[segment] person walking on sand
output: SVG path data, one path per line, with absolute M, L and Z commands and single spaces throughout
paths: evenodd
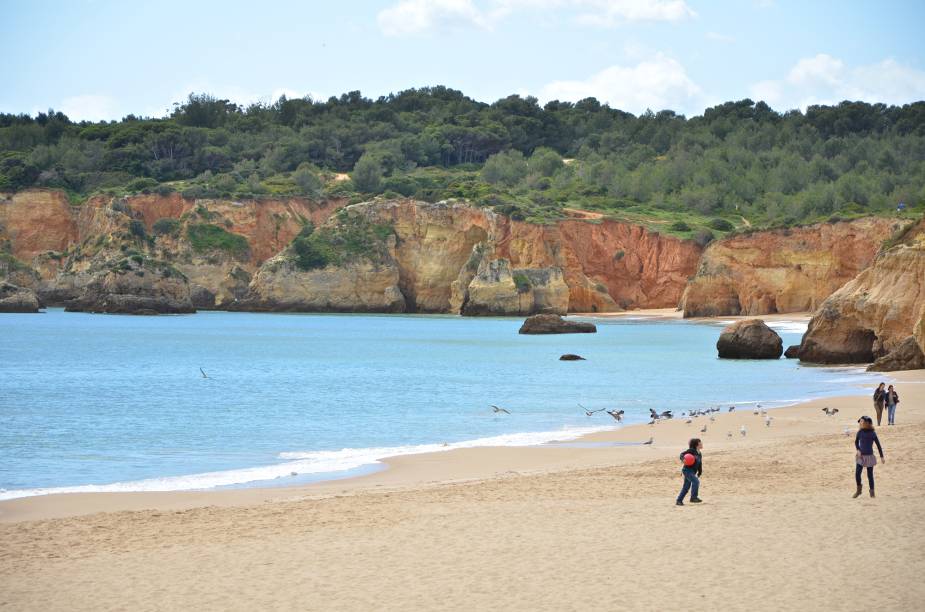
M 899 402 L 899 398 L 897 393 L 894 389 L 893 385 L 889 385 L 886 391 L 885 395 L 888 417 L 888 425 L 895 425 L 895 416 L 896 408 Z
M 676 505 L 680 506 L 684 505 L 683 501 L 689 490 L 691 491 L 690 503 L 701 503 L 702 500 L 698 497 L 700 481 L 699 478 L 702 474 L 702 456 L 701 452 L 703 447 L 702 441 L 698 438 L 694 438 L 689 441 L 689 447 L 679 455 L 683 465 L 682 472 L 684 480 L 681 491 L 676 501 Z
M 873 395 L 873 401 L 877 419 L 877 426 L 880 426 L 886 398 L 885 383 L 881 382 L 876 389 Z
M 862 468 L 866 468 L 869 487 L 869 493 L 871 498 L 875 497 L 875 487 L 873 469 L 877 462 L 876 457 L 873 453 L 873 445 L 876 444 L 881 460 L 885 463 L 882 447 L 874 429 L 872 417 L 863 416 L 858 420 L 859 428 L 855 438 L 856 458 L 856 465 L 855 476 L 857 488 L 853 498 L 859 497 L 862 492 L 862 483 L 861 478 Z

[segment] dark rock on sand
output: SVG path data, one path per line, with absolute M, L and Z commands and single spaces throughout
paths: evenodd
M 34 313 L 38 312 L 41 305 L 34 291 L 6 282 L 0 282 L 0 312 L 5 313 Z
M 750 319 L 736 322 L 724 328 L 716 345 L 720 358 L 741 359 L 778 359 L 783 353 L 783 344 L 780 336 L 759 319 Z
M 565 361 L 573 361 L 584 360 L 586 359 L 576 354 L 563 354 L 558 360 Z
M 789 359 L 794 358 L 798 358 L 800 353 L 801 345 L 790 345 L 784 353 L 784 357 Z
M 925 354 L 913 336 L 909 336 L 897 346 L 894 350 L 878 359 L 866 369 L 869 371 L 886 372 L 890 371 L 911 370 L 921 369 L 925 368 Z
M 567 321 L 560 316 L 555 314 L 539 314 L 527 318 L 519 330 L 519 334 L 553 334 L 576 333 L 596 333 L 596 326 L 591 323 Z

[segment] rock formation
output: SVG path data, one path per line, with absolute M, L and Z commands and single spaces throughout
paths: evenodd
M 686 288 L 680 303 L 685 317 L 700 317 L 742 315 L 751 316 L 778 313 L 813 311 L 831 294 L 869 265 L 883 240 L 891 234 L 897 224 L 894 220 L 870 217 L 847 222 L 822 223 L 805 227 L 757 232 L 734 236 L 711 243 L 704 252 L 696 275 Z
M 779 359 L 782 353 L 782 340 L 778 334 L 759 319 L 749 319 L 733 323 L 723 329 L 716 345 L 720 358 L 741 359 Z
M 188 282 L 182 274 L 171 266 L 162 262 L 126 258 L 110 269 L 96 274 L 83 288 L 79 296 L 66 304 L 67 311 L 141 315 L 194 313 L 195 309 L 191 303 Z
M 41 306 L 36 294 L 30 289 L 17 286 L 7 282 L 0 282 L 0 313 L 34 313 L 38 312 Z
M 800 345 L 791 345 L 786 349 L 784 353 L 784 357 L 788 359 L 797 358 L 799 357 Z
M 920 323 L 925 302 L 925 218 L 907 228 L 894 240 L 895 244 L 880 253 L 871 266 L 826 299 L 813 317 L 803 338 L 800 357 L 803 361 L 819 363 L 861 363 L 870 362 L 889 353 L 914 332 L 916 325 Z
M 559 359 L 561 361 L 574 361 L 585 360 L 585 358 L 580 356 L 576 354 L 562 354 Z
M 539 314 L 527 318 L 519 330 L 519 334 L 554 334 L 577 333 L 596 333 L 596 326 L 591 323 L 583 322 L 567 321 L 560 316 L 555 314 Z
M 890 371 L 909 370 L 921 369 L 925 368 L 925 353 L 919 345 L 915 337 L 909 336 L 894 349 L 887 354 L 879 358 L 866 369 L 870 371 L 886 372 Z

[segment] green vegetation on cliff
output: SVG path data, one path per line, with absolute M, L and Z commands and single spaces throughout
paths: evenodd
M 248 252 L 249 246 L 245 237 L 238 234 L 231 233 L 216 225 L 204 223 L 194 223 L 187 226 L 187 236 L 192 247 L 196 251 L 202 253 L 213 251 L 224 251 L 236 256 L 243 256 Z
M 782 225 L 892 211 L 901 200 L 912 209 L 925 204 L 925 101 L 900 107 L 852 102 L 780 113 L 752 100 L 724 103 L 690 119 L 668 110 L 636 116 L 603 105 L 591 98 L 573 104 L 555 101 L 540 106 L 534 98 L 511 96 L 487 105 L 443 86 L 406 91 L 372 100 L 353 92 L 325 101 L 280 98 L 275 104 L 242 107 L 207 95 L 192 95 L 164 120 L 129 116 L 118 122 L 74 123 L 58 111 L 35 116 L 0 114 L 0 190 L 48 187 L 64 189 L 78 197 L 105 190 L 114 193 L 181 191 L 187 197 L 344 196 L 356 201 L 378 194 L 436 200 L 459 196 L 525 221 L 544 222 L 567 215 L 566 208 L 588 210 L 687 237 L 706 239 L 706 230 L 723 233 L 747 225 Z
M 382 262 L 387 252 L 387 239 L 395 233 L 391 226 L 383 224 L 372 224 L 360 215 L 351 215 L 342 210 L 336 217 L 336 223 L 326 225 L 316 230 L 310 222 L 292 242 L 291 247 L 294 261 L 299 268 L 305 271 L 362 260 L 378 263 Z

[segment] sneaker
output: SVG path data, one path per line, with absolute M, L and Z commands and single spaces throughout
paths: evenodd
M 702 503 L 702 500 L 699 498 L 693 498 L 689 501 L 692 503 Z
M 684 503 L 681 501 L 676 501 L 676 505 L 679 506 L 684 506 Z

